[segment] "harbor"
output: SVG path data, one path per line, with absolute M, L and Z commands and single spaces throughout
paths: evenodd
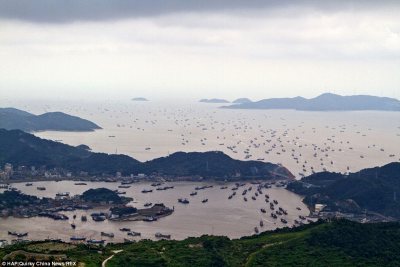
M 167 235 L 172 239 L 184 239 L 190 236 L 200 236 L 204 234 L 224 235 L 234 238 L 254 234 L 254 227 L 258 226 L 263 220 L 263 230 L 274 229 L 280 227 L 294 225 L 299 215 L 308 216 L 309 212 L 307 208 L 301 201 L 301 197 L 275 185 L 271 185 L 262 189 L 263 195 L 259 194 L 255 200 L 245 202 L 238 194 L 230 199 L 228 197 L 237 190 L 231 189 L 252 187 L 252 196 L 256 191 L 258 184 L 244 183 L 223 183 L 169 182 L 159 186 L 168 186 L 174 188 L 166 190 L 155 190 L 150 193 L 142 193 L 143 188 L 153 188 L 150 182 L 132 183 L 130 188 L 123 189 L 127 192 L 124 196 L 134 198 L 128 205 L 146 211 L 162 203 L 166 207 L 170 208 L 174 211 L 166 216 L 161 216 L 155 220 L 142 220 L 148 217 L 143 213 L 144 217 L 121 219 L 110 219 L 110 208 L 83 210 L 65 211 L 59 212 L 68 217 L 68 220 L 60 220 L 55 223 L 53 219 L 39 216 L 28 218 L 0 217 L 0 238 L 11 242 L 18 239 L 14 236 L 8 235 L 8 231 L 14 231 L 20 233 L 28 232 L 28 236 L 21 237 L 20 240 L 36 240 L 53 238 L 71 242 L 71 238 L 78 237 L 74 242 L 93 242 L 101 240 L 105 242 L 123 242 L 144 239 L 157 240 L 156 233 Z M 61 190 L 68 191 L 71 195 L 80 194 L 91 188 L 107 188 L 114 191 L 121 183 L 89 182 L 85 185 L 75 185 L 73 181 L 63 181 L 59 182 L 34 182 L 32 186 L 26 186 L 23 182 L 11 185 L 26 194 L 31 194 L 41 197 L 55 197 Z M 288 223 L 271 218 L 269 213 L 260 213 L 260 208 L 268 208 L 264 194 L 268 194 L 270 198 L 279 201 L 279 206 L 288 211 L 285 217 Z M 104 220 L 95 221 L 91 215 L 95 212 L 98 216 L 102 212 L 106 214 Z M 178 202 L 178 198 L 185 198 L 190 202 L 185 205 Z M 46 185 L 46 190 L 42 191 L 35 190 L 37 186 L 43 186 Z M 114 237 L 101 235 L 101 232 L 112 234 Z M 152 207 L 145 207 L 145 203 L 152 203 Z M 197 194 L 191 196 L 191 192 L 197 192 Z M 121 231 L 124 227 L 128 231 Z M 74 224 L 75 228 L 70 226 Z

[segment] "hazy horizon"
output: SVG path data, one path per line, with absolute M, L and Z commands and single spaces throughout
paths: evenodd
M 151 99 L 182 99 L 223 98 L 231 100 L 243 97 L 258 100 L 266 98 L 303 96 L 309 98 L 328 92 L 344 95 L 365 94 L 400 98 L 400 2 L 394 1 L 337 1 L 333 3 L 310 1 L 208 1 L 197 2 L 176 0 L 143 2 L 139 1 L 64 1 L 54 2 L 46 0 L 30 1 L 22 0 L 8 1 L 0 0 L 0 97 L 10 99 L 102 100 L 107 99 L 117 100 L 144 97 Z

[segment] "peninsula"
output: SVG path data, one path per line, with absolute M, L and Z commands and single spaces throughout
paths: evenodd
M 177 152 L 165 157 L 159 158 L 145 162 L 141 162 L 126 155 L 109 154 L 92 152 L 82 145 L 75 147 L 53 141 L 42 139 L 31 134 L 18 130 L 10 130 L 0 129 L 0 166 L 7 164 L 15 167 L 12 173 L 15 177 L 30 178 L 34 179 L 45 175 L 49 177 L 94 176 L 106 177 L 115 176 L 128 176 L 142 174 L 146 176 L 160 176 L 171 179 L 197 180 L 208 179 L 231 180 L 249 179 L 272 180 L 277 179 L 289 180 L 294 179 L 293 174 L 283 166 L 271 163 L 258 161 L 244 161 L 236 160 L 219 151 L 201 152 Z M 3 176 L 10 175 L 3 172 Z
M 323 172 L 313 174 L 303 178 L 299 181 L 294 181 L 288 184 L 287 189 L 296 193 L 305 196 L 304 201 L 312 210 L 321 209 L 328 215 L 333 215 L 337 212 L 356 214 L 361 214 L 365 219 L 365 213 L 375 213 L 375 215 L 400 219 L 400 201 L 398 201 L 397 196 L 400 192 L 400 162 L 394 162 L 381 167 L 370 168 L 346 175 L 339 173 Z
M 47 130 L 58 131 L 93 131 L 97 129 L 101 129 L 101 127 L 90 121 L 74 116 L 69 115 L 61 112 L 50 112 L 39 115 L 35 115 L 31 113 L 17 109 L 13 108 L 0 108 L 0 127 L 8 130 L 17 129 L 30 132 L 35 131 L 43 131 Z

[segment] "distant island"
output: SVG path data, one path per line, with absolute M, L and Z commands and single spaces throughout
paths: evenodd
M 248 98 L 239 98 L 235 100 L 231 103 L 238 104 L 252 103 L 252 101 Z
M 326 93 L 314 98 L 308 99 L 302 97 L 286 98 L 276 98 L 266 99 L 254 102 L 241 103 L 223 107 L 221 108 L 234 109 L 290 109 L 308 111 L 355 111 L 370 110 L 393 111 L 400 111 L 400 101 L 393 98 L 364 95 L 342 96 L 330 93 Z
M 213 178 L 222 180 L 227 179 L 283 179 L 290 180 L 295 178 L 284 166 L 258 161 L 242 161 L 233 159 L 225 154 L 217 151 L 205 152 L 177 152 L 165 157 L 159 158 L 145 162 L 141 162 L 126 155 L 111 155 L 103 153 L 93 153 L 84 146 L 80 145 L 76 147 L 40 138 L 28 133 L 18 130 L 10 130 L 0 129 L 0 167 L 9 162 L 16 166 L 29 166 L 27 172 L 20 175 L 24 177 L 29 177 L 30 172 L 30 166 L 40 167 L 45 166 L 47 170 L 57 169 L 57 175 L 63 175 L 68 172 L 77 175 L 83 172 L 89 175 L 114 175 L 118 172 L 122 175 L 138 174 L 155 175 L 175 178 L 179 177 L 187 179 Z
M 135 101 L 149 101 L 149 100 L 143 97 L 135 97 L 137 98 L 133 98 L 130 100 Z
M 198 102 L 207 103 L 230 103 L 229 101 L 224 99 L 213 98 L 211 99 L 202 99 Z
M 43 131 L 47 130 L 60 131 L 93 131 L 97 129 L 101 129 L 101 127 L 90 121 L 74 116 L 69 115 L 61 112 L 50 112 L 39 115 L 35 115 L 18 109 L 12 108 L 0 108 L 0 128 L 6 129 L 8 130 L 17 129 L 30 132 L 33 131 Z
M 298 194 L 305 196 L 304 201 L 314 211 L 314 204 L 321 204 L 326 206 L 325 211 L 335 212 L 362 213 L 365 211 L 374 212 L 395 218 L 400 219 L 400 202 L 398 198 L 400 197 L 400 162 L 394 162 L 384 166 L 366 169 L 347 175 L 336 173 L 326 172 L 316 173 L 303 178 L 299 181 L 293 181 L 288 185 L 288 189 Z

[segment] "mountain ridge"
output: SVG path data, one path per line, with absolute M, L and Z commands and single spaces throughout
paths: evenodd
M 273 179 L 277 178 L 293 180 L 294 176 L 286 168 L 276 164 L 254 161 L 244 161 L 236 160 L 221 152 L 216 151 L 204 152 L 177 152 L 168 156 L 144 162 L 141 162 L 131 157 L 124 155 L 117 155 L 102 153 L 97 153 L 89 151 L 86 146 L 79 145 L 75 147 L 57 142 L 40 138 L 28 133 L 18 130 L 10 130 L 0 129 L 0 166 L 9 163 L 14 165 L 35 166 L 47 166 L 47 168 L 61 168 L 78 173 L 81 171 L 87 172 L 92 175 L 110 174 L 114 175 L 117 171 L 125 175 L 141 173 L 149 175 L 156 173 L 164 175 L 177 176 L 183 177 L 188 176 L 215 177 L 221 179 L 233 177 L 239 177 L 243 178 L 250 177 L 264 179 Z
M 373 96 L 369 95 L 361 95 L 343 96 L 331 93 L 325 93 L 316 97 L 308 99 L 300 96 L 289 98 L 273 98 L 265 99 L 253 102 L 230 105 L 221 107 L 227 109 L 290 109 L 306 111 L 357 111 L 370 110 L 393 111 L 400 111 L 400 101 L 394 98 Z

